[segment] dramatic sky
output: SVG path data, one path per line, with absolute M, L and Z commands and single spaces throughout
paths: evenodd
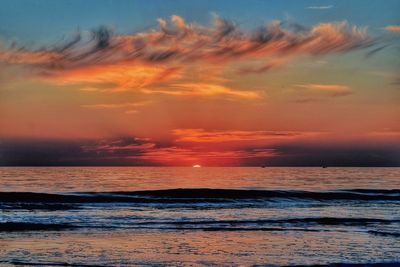
M 266 0 L 189 1 L 59 0 L 2 0 L 0 4 L 0 165 L 147 165 L 190 166 L 197 163 L 206 166 L 300 165 L 313 166 L 322 164 L 342 166 L 400 166 L 400 0 L 364 0 L 344 1 L 322 0 L 298 1 Z

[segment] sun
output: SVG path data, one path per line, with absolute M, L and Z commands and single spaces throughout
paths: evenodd
M 195 168 L 200 168 L 202 166 L 198 164 L 197 164 L 192 166 Z

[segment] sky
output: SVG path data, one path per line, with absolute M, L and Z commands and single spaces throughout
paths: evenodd
M 374 0 L 335 1 L 331 0 L 297 1 L 248 0 L 244 1 L 191 1 L 59 0 L 5 0 L 0 2 L 0 166 L 52 165 L 191 166 L 197 164 L 204 166 L 400 166 L 400 60 L 400 1 Z

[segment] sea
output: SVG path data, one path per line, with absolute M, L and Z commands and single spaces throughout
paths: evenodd
M 400 266 L 400 168 L 382 168 L 230 167 L 1 167 L 0 172 L 0 266 L 316 266 Z

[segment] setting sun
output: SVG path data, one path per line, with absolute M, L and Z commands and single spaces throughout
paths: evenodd
M 202 166 L 197 164 L 192 166 L 195 168 L 200 168 Z

